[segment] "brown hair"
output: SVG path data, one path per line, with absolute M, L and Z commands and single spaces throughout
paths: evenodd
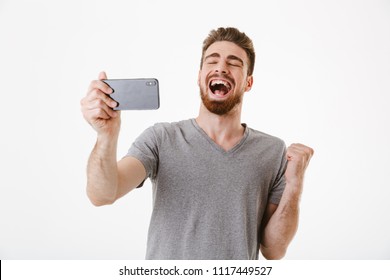
M 249 76 L 253 74 L 254 67 L 255 61 L 255 53 L 252 41 L 245 33 L 239 31 L 237 28 L 229 27 L 225 28 L 221 27 L 216 30 L 211 30 L 207 38 L 203 41 L 202 56 L 201 61 L 200 68 L 202 68 L 203 64 L 204 55 L 209 46 L 216 42 L 221 41 L 228 41 L 234 43 L 240 47 L 245 50 L 249 60 L 248 69 L 248 74 Z

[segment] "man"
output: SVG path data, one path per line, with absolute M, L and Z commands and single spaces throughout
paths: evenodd
M 92 203 L 97 206 L 111 204 L 135 188 L 141 186 L 146 178 L 150 178 L 153 185 L 153 208 L 148 237 L 146 259 L 258 259 L 260 250 L 266 259 L 279 259 L 283 257 L 297 229 L 299 205 L 305 171 L 313 153 L 312 149 L 301 144 L 293 144 L 286 150 L 283 140 L 249 128 L 240 122 L 243 95 L 251 89 L 253 82 L 253 72 L 255 57 L 252 41 L 243 33 L 234 28 L 220 28 L 211 32 L 204 42 L 198 81 L 202 101 L 198 118 L 172 123 L 159 123 L 149 128 L 137 138 L 129 150 L 127 156 L 117 162 L 116 155 L 120 124 L 120 113 L 112 110 L 117 104 L 108 96 L 113 91 L 101 80 L 106 78 L 105 72 L 100 73 L 99 80 L 91 82 L 87 95 L 81 102 L 84 117 L 97 132 L 97 141 L 89 159 L 87 171 L 87 193 Z

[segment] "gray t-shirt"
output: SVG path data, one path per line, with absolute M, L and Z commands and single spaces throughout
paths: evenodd
M 279 204 L 285 185 L 284 173 L 286 166 L 285 145 L 283 141 L 277 138 L 249 128 L 244 124 L 245 130 L 244 135 L 240 142 L 228 151 L 223 150 L 200 128 L 194 119 L 172 123 L 159 123 L 147 129 L 138 137 L 129 150 L 127 156 L 133 156 L 142 162 L 153 185 L 153 208 L 148 235 L 146 259 L 258 259 L 260 242 L 260 225 L 267 203 Z

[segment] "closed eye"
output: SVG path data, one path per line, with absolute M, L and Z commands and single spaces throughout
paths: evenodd
M 216 64 L 219 62 L 215 61 L 211 60 L 212 61 L 208 61 L 207 64 Z

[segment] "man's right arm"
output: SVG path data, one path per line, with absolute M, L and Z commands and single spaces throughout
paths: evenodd
M 137 159 L 133 157 L 126 157 L 117 162 L 116 157 L 116 142 L 114 143 L 98 137 L 96 144 L 89 158 L 87 169 L 87 194 L 91 202 L 96 206 L 108 205 L 113 203 L 119 198 L 123 196 L 141 184 L 146 177 L 146 171 L 143 164 Z
M 113 91 L 101 80 L 107 78 L 103 71 L 99 76 L 99 80 L 92 81 L 87 94 L 81 101 L 81 108 L 84 117 L 87 121 L 97 132 L 97 140 L 94 148 L 91 153 L 88 163 L 87 170 L 87 194 L 92 203 L 97 206 L 111 204 L 124 195 L 142 183 L 146 176 L 146 171 L 142 163 L 137 159 L 133 157 L 126 157 L 118 162 L 116 158 L 118 137 L 120 128 L 120 112 L 111 109 L 116 106 L 116 102 L 107 96 Z

